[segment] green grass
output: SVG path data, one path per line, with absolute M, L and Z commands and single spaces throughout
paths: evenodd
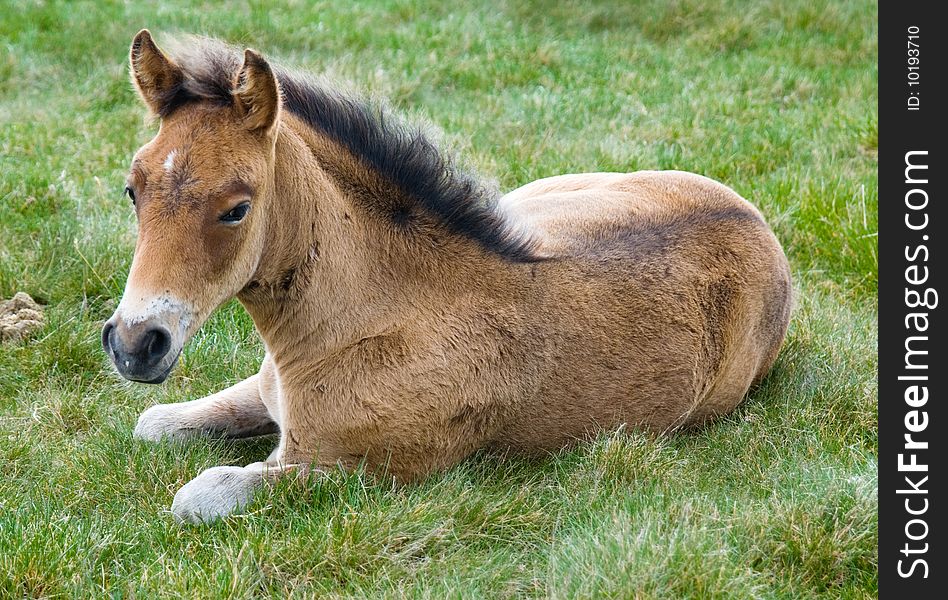
M 352 597 L 874 597 L 877 592 L 876 360 L 877 94 L 876 3 L 788 1 L 494 2 L 463 9 L 464 3 L 382 2 L 292 2 L 288 10 L 263 2 L 143 3 L 0 0 L 0 298 L 24 290 L 48 305 L 47 325 L 30 340 L 0 346 L 0 597 L 79 597 L 313 596 Z M 113 374 L 99 345 L 98 330 L 121 294 L 134 243 L 134 217 L 121 192 L 130 155 L 154 134 L 128 84 L 125 61 L 131 36 L 144 25 L 157 32 L 202 32 L 261 49 L 284 62 L 346 80 L 416 118 L 437 123 L 469 163 L 507 188 L 562 172 L 680 168 L 720 179 L 760 206 L 782 241 L 793 266 L 796 306 L 786 345 L 771 375 L 734 414 L 699 431 L 656 440 L 627 431 L 541 461 L 480 456 L 424 483 L 396 490 L 344 473 L 311 482 L 284 482 L 262 493 L 251 512 L 205 528 L 177 528 L 168 510 L 174 491 L 206 467 L 261 460 L 273 440 L 149 445 L 130 439 L 137 414 L 151 404 L 197 398 L 253 373 L 263 353 L 248 316 L 234 303 L 217 313 L 189 345 L 175 374 L 160 388 L 126 384 Z

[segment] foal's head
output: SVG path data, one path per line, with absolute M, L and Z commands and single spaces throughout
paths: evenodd
M 138 235 L 133 262 L 121 303 L 102 331 L 103 345 L 121 375 L 130 380 L 159 383 L 167 377 L 187 339 L 217 306 L 237 294 L 252 278 L 262 253 L 273 186 L 274 149 L 280 114 L 280 90 L 272 69 L 261 56 L 248 49 L 237 75 L 213 101 L 189 88 L 195 83 L 157 47 L 146 29 L 135 36 L 130 53 L 132 78 L 143 102 L 161 119 L 157 136 L 136 152 L 127 180 L 125 191 L 134 206 L 138 222 Z

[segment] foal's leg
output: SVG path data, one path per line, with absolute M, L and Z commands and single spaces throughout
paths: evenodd
M 304 473 L 329 470 L 342 463 L 337 459 L 337 455 L 324 445 L 320 445 L 313 431 L 306 429 L 291 429 L 285 420 L 279 445 L 265 462 L 256 462 L 245 467 L 223 466 L 209 468 L 181 488 L 175 495 L 171 509 L 176 521 L 193 524 L 206 523 L 231 514 L 245 507 L 252 499 L 257 490 L 287 473 Z M 300 441 L 304 442 L 305 451 L 298 451 L 297 446 Z M 286 413 L 281 418 L 286 419 Z
M 197 400 L 171 404 L 159 404 L 148 409 L 142 413 L 134 430 L 134 437 L 151 441 L 169 438 L 174 439 L 183 439 L 206 435 L 240 438 L 275 433 L 278 429 L 261 397 L 258 374 L 217 393 Z
M 260 488 L 287 473 L 296 471 L 299 465 L 287 465 L 274 461 L 252 463 L 246 467 L 224 466 L 209 468 L 180 488 L 174 497 L 171 508 L 175 520 L 180 523 L 196 524 L 207 523 L 228 515 L 245 507 L 253 498 L 254 493 Z

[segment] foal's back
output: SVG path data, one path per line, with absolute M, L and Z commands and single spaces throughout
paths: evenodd
M 504 444 L 526 447 L 552 447 L 621 423 L 661 430 L 693 424 L 734 409 L 753 383 L 764 377 L 776 357 L 788 325 L 791 299 L 789 271 L 784 253 L 758 210 L 732 190 L 707 178 L 688 173 L 648 171 L 628 174 L 608 173 L 565 175 L 536 181 L 507 194 L 498 205 L 510 221 L 539 239 L 539 253 L 551 258 L 535 270 L 541 292 L 534 297 L 542 306 L 537 313 L 537 334 L 547 340 L 544 350 L 552 367 L 533 400 L 521 405 L 522 413 L 503 434 Z

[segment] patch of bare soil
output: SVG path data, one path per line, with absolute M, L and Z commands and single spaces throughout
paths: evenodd
M 0 341 L 24 339 L 34 331 L 42 327 L 44 318 L 42 306 L 37 303 L 27 294 L 19 291 L 12 299 L 0 301 Z

